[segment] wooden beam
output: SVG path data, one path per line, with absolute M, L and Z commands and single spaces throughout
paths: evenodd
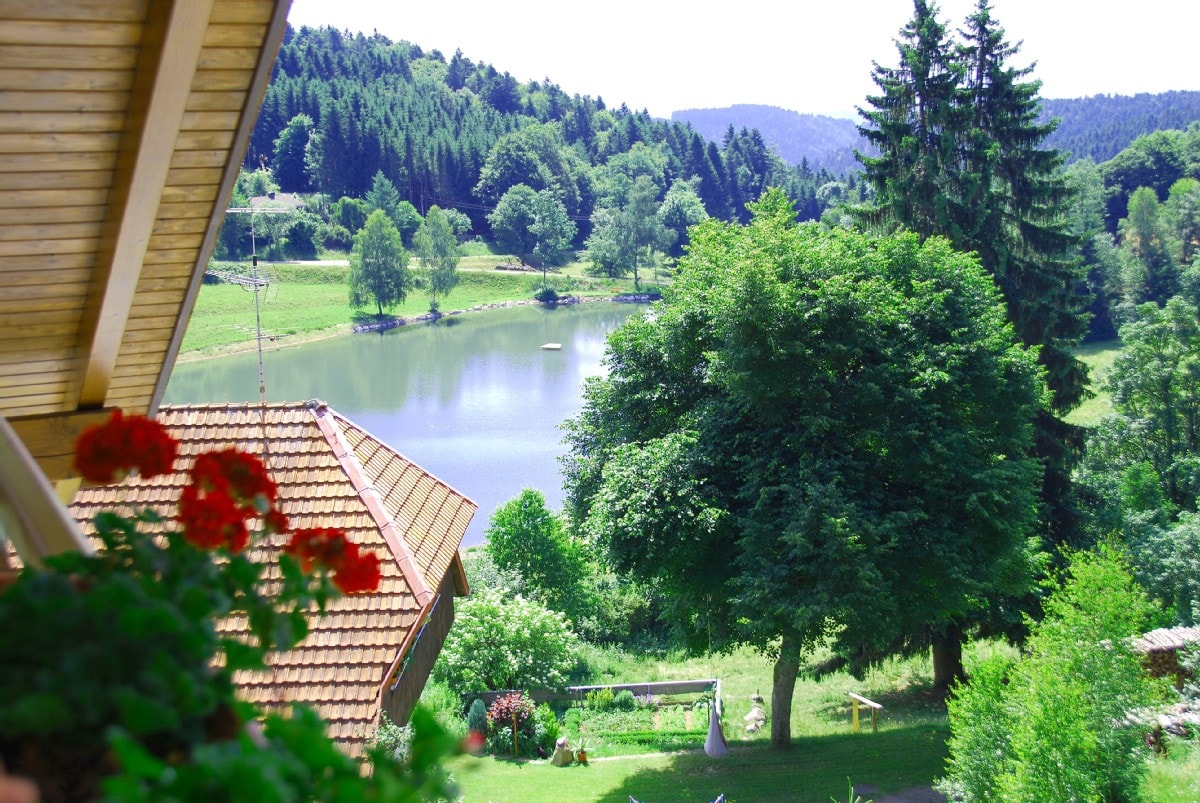
M 92 549 L 77 525 L 58 498 L 54 489 L 43 475 L 21 439 L 6 419 L 0 417 L 0 528 L 13 543 L 23 563 L 27 565 L 42 566 L 44 557 L 66 551 L 76 550 L 91 553 Z
M 86 344 L 84 364 L 79 383 L 78 408 L 97 408 L 104 404 L 159 205 L 212 10 L 214 0 L 165 0 L 151 4 L 132 91 L 128 122 L 123 137 L 109 205 L 104 238 L 97 260 L 95 281 L 80 331 L 80 342 Z
M 54 483 L 78 478 L 79 474 L 74 467 L 75 444 L 84 429 L 104 422 L 111 416 L 111 410 L 95 410 L 90 411 L 14 417 L 7 420 L 37 464 L 42 474 Z

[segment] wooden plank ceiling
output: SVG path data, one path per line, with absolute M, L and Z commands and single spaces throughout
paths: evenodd
M 285 26 L 289 0 L 0 0 L 0 409 L 53 482 L 71 476 L 68 447 L 76 430 L 109 407 L 150 414 L 161 399 L 258 111 Z

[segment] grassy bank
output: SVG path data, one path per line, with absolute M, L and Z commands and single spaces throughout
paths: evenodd
M 346 332 L 355 324 L 373 319 L 374 308 L 356 310 L 348 305 L 347 267 L 335 264 L 281 264 L 261 266 L 262 274 L 270 279 L 270 285 L 259 292 L 258 305 L 264 336 L 273 341 L 300 340 Z M 202 285 L 181 349 L 181 361 L 252 347 L 256 339 L 255 293 L 236 285 L 223 283 Z M 495 271 L 496 257 L 468 257 L 458 285 L 438 306 L 445 311 L 531 298 L 543 280 L 540 273 Z M 587 296 L 603 296 L 632 291 L 632 280 L 603 280 L 567 274 L 549 276 L 550 284 L 563 292 Z M 429 311 L 429 298 L 419 287 L 389 313 L 406 318 Z M 414 270 L 420 280 L 425 272 L 419 268 Z M 249 270 L 244 266 L 235 266 L 243 273 Z
M 1076 351 L 1076 356 L 1089 367 L 1089 387 L 1096 395 L 1092 398 L 1086 400 L 1067 416 L 1067 422 L 1074 424 L 1088 426 L 1095 424 L 1099 419 L 1111 412 L 1109 396 L 1101 390 L 1102 383 L 1121 349 L 1121 342 L 1116 340 L 1085 344 Z

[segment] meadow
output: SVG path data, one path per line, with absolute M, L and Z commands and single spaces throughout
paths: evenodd
M 772 660 L 746 647 L 726 655 L 698 657 L 633 655 L 597 649 L 588 660 L 596 670 L 595 684 L 720 678 L 725 706 L 724 727 L 731 754 L 722 758 L 709 758 L 703 751 L 704 732 L 698 732 L 690 748 L 652 753 L 589 733 L 589 764 L 556 767 L 544 760 L 521 760 L 465 755 L 447 762 L 465 803 L 557 803 L 568 800 L 627 803 L 630 797 L 649 803 L 706 803 L 724 793 L 727 803 L 760 803 L 764 801 L 819 803 L 855 801 L 851 787 L 859 791 L 859 803 L 882 800 L 902 792 L 929 789 L 944 772 L 949 731 L 944 702 L 931 691 L 932 669 L 928 656 L 889 660 L 859 680 L 841 671 L 817 680 L 803 677 L 797 682 L 791 713 L 793 739 L 789 750 L 771 749 L 768 728 L 750 735 L 742 727 L 754 693 L 764 696 L 769 718 Z M 1143 791 L 1146 803 L 1193 803 L 1200 798 L 1200 744 L 1175 740 L 1165 757 L 1152 758 Z M 850 690 L 884 704 L 875 734 L 865 719 L 858 734 L 851 732 Z M 964 651 L 968 668 L 995 651 L 1011 652 L 1013 648 L 998 642 L 977 642 Z M 573 744 L 579 734 L 566 732 Z

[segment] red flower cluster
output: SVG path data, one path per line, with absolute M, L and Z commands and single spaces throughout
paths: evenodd
M 378 556 L 374 553 L 362 553 L 357 545 L 347 539 L 344 532 L 330 528 L 297 529 L 284 551 L 299 558 L 303 571 L 310 572 L 315 565 L 333 571 L 333 583 L 345 594 L 359 593 L 377 590 L 381 574 Z
M 177 517 L 183 528 L 184 537 L 196 546 L 202 548 L 226 547 L 236 554 L 249 544 L 248 522 L 261 514 L 272 528 L 286 521 L 275 507 L 277 487 L 258 458 L 233 448 L 198 455 L 190 471 L 191 483 L 183 489 Z
M 84 431 L 76 442 L 75 467 L 85 479 L 91 482 L 105 484 L 119 481 L 135 468 L 142 477 L 151 477 L 170 472 L 178 450 L 178 444 L 160 423 L 142 416 L 123 417 L 121 410 L 116 409 L 109 420 L 103 424 L 91 427 Z
M 270 533 L 290 530 L 287 518 L 277 507 L 278 489 L 260 459 L 233 447 L 199 455 L 190 470 L 190 483 L 183 490 L 177 515 L 186 541 L 201 549 L 227 548 L 235 554 L 245 549 L 250 541 L 249 522 L 261 516 L 263 528 Z M 160 423 L 142 416 L 123 417 L 118 409 L 107 423 L 87 429 L 77 441 L 76 466 L 85 478 L 96 483 L 118 482 L 134 468 L 145 478 L 170 472 L 179 446 Z M 285 551 L 298 557 L 306 574 L 316 565 L 332 572 L 334 584 L 345 594 L 373 591 L 379 586 L 381 562 L 375 553 L 362 553 L 339 529 L 321 528 L 295 531 Z

